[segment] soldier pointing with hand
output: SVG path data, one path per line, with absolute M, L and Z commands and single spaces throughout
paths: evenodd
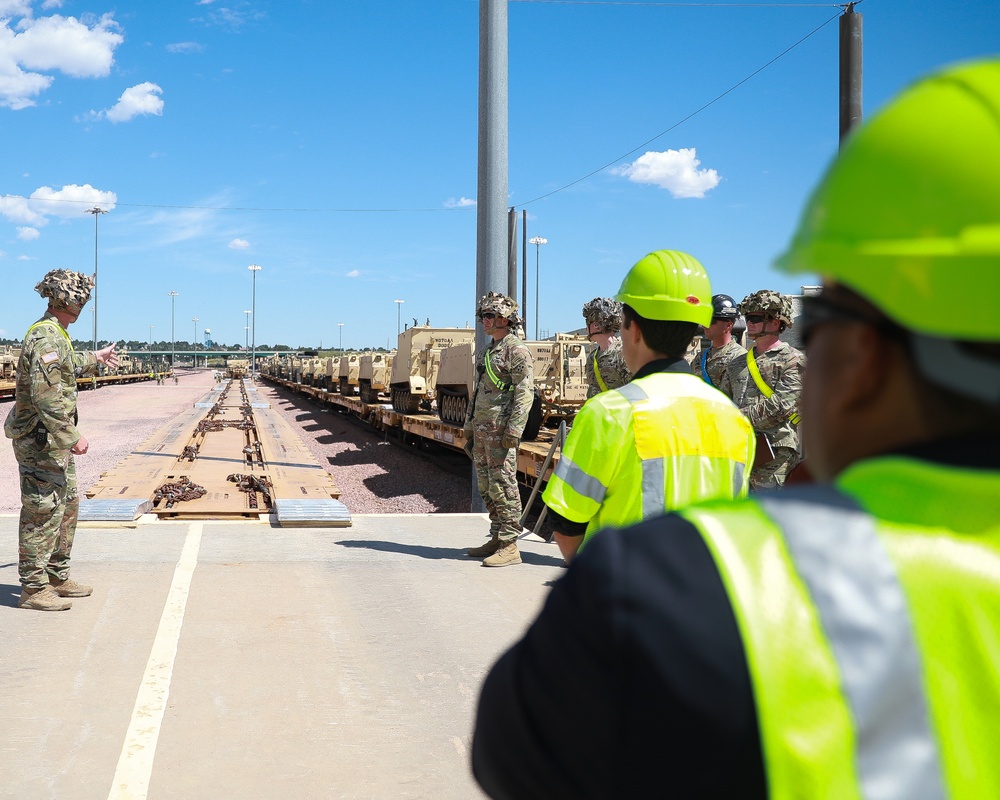
M 98 351 L 74 352 L 67 327 L 77 320 L 95 285 L 89 275 L 58 268 L 47 273 L 34 289 L 49 302 L 44 316 L 30 327 L 24 339 L 17 371 L 15 403 L 5 422 L 4 432 L 11 440 L 19 467 L 22 501 L 19 525 L 19 576 L 22 588 L 18 607 L 48 611 L 70 609 L 71 603 L 63 598 L 89 596 L 93 590 L 70 579 L 70 557 L 79 511 L 74 456 L 87 454 L 90 444 L 77 427 L 77 377 L 96 375 L 98 363 L 114 368 L 119 364 L 114 344 Z

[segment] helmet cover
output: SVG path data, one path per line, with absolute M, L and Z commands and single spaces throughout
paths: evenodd
M 517 302 L 508 296 L 496 292 L 490 291 L 480 299 L 476 311 L 476 316 L 481 318 L 484 313 L 490 312 L 507 319 L 513 324 L 518 323 L 517 308 Z
M 793 312 L 791 300 L 777 291 L 771 290 L 759 290 L 744 298 L 738 306 L 739 313 L 745 315 L 749 313 L 764 313 L 784 323 L 787 327 L 791 327 L 793 323 Z
M 587 325 L 596 324 L 599 329 L 596 333 L 615 333 L 621 329 L 621 314 L 622 304 L 613 298 L 597 297 L 583 305 L 582 314 Z
M 89 276 L 82 273 L 63 269 L 56 269 L 48 272 L 39 283 L 35 286 L 35 290 L 44 298 L 48 298 L 50 306 L 58 310 L 64 310 L 70 306 L 82 307 L 87 303 L 94 285 L 94 280 Z

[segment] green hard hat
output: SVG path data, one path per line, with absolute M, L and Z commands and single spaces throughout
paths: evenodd
M 947 339 L 990 341 L 1000 340 L 1000 315 L 983 313 L 972 303 L 974 297 L 995 297 L 1000 291 L 1000 60 L 990 59 L 951 67 L 914 84 L 850 136 L 807 205 L 788 251 L 777 260 L 777 267 L 784 272 L 813 272 L 860 293 L 897 323 L 916 332 Z
M 704 267 L 691 255 L 679 251 L 661 250 L 647 255 L 634 265 L 626 275 L 614 299 L 628 305 L 641 316 L 652 320 L 693 322 L 705 326 L 711 325 L 713 311 L 710 281 Z

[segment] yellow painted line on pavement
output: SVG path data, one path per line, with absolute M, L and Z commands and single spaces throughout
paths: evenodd
M 142 800 L 146 798 L 159 734 L 169 692 L 174 662 L 190 587 L 199 552 L 204 523 L 194 522 L 190 525 L 176 568 L 137 697 L 114 777 L 108 800 Z

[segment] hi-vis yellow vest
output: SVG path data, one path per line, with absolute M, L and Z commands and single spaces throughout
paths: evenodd
M 943 466 L 901 457 L 884 457 L 855 464 L 836 479 L 839 491 L 826 487 L 796 487 L 738 504 L 712 504 L 679 512 L 699 529 L 715 560 L 732 603 L 746 651 L 758 715 L 770 797 L 779 800 L 814 798 L 905 800 L 1000 797 L 1000 761 L 997 744 L 1000 697 L 1000 473 Z
M 658 372 L 591 398 L 576 416 L 564 450 L 542 497 L 547 506 L 571 521 L 588 523 L 585 541 L 603 527 L 622 528 L 646 518 L 701 500 L 746 496 L 755 443 L 752 426 L 727 397 L 692 374 Z

